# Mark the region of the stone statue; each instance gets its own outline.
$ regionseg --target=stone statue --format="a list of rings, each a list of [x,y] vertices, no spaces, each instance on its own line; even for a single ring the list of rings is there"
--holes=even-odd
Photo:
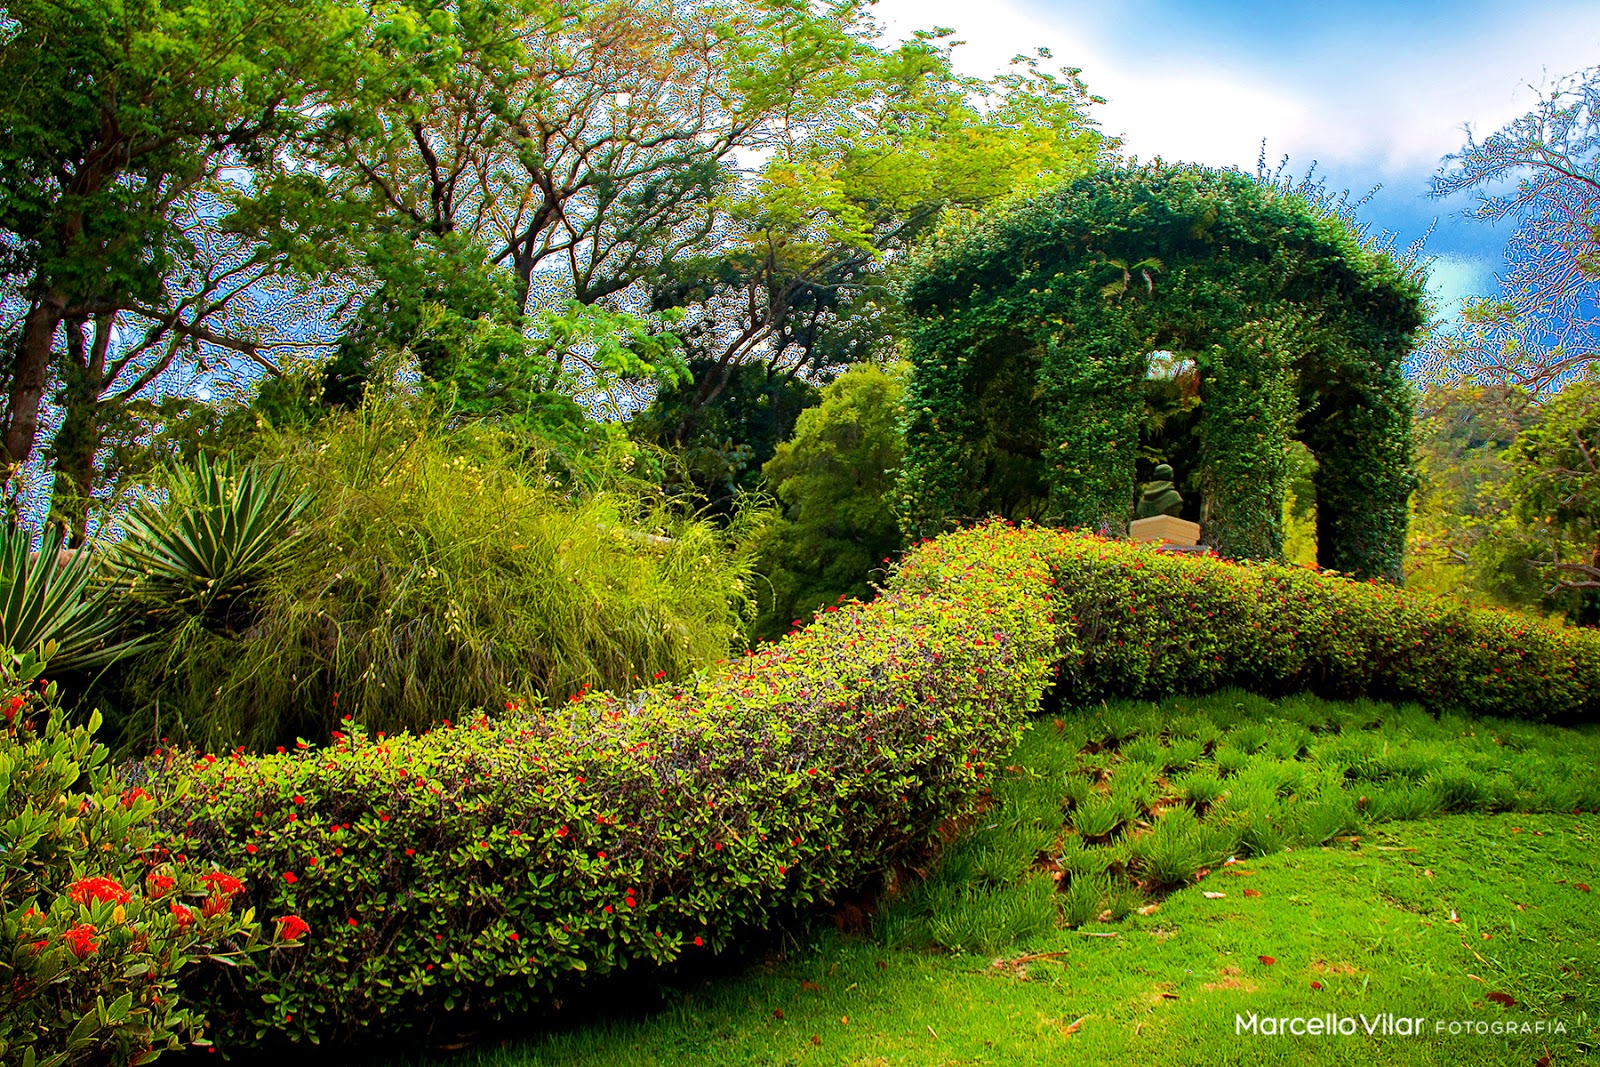
[[[1184,500],[1174,485],[1174,471],[1170,465],[1164,463],[1157,466],[1153,473],[1154,479],[1144,485],[1141,497],[1136,506],[1136,518],[1143,519],[1160,515],[1179,516]]]

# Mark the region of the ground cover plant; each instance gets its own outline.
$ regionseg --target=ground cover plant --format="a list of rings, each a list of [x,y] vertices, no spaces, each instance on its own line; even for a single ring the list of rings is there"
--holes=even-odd
[[[866,931],[802,928],[737,975],[667,987],[650,1013],[592,1015],[569,1029],[494,1051],[440,1061],[459,1067],[542,1067],[547,1064],[1213,1064],[1430,1064],[1464,1056],[1485,1064],[1577,1063],[1600,1045],[1600,918],[1589,904],[1599,874],[1600,732],[1429,715],[1414,707],[1225,694],[1153,704],[1127,703],[1035,722],[1011,757],[985,808],[920,881],[909,876],[888,895]],[[1236,1033],[1235,1018],[1378,1014],[1426,1018],[1421,1032],[1289,1038]],[[1111,836],[1078,831],[1072,816],[1099,797],[1121,793],[1131,813]],[[1214,776],[1222,789],[1191,794],[1194,782]],[[1232,751],[1250,755],[1231,772]]]

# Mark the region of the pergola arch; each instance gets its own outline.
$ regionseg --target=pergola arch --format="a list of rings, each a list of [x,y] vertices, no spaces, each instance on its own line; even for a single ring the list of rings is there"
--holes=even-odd
[[[1181,458],[1199,473],[1205,505],[1203,540],[1228,558],[1277,559],[1288,440],[1300,439],[1317,455],[1318,555],[1321,566],[1362,576],[1399,577],[1413,474],[1410,435],[1412,395],[1401,366],[1426,318],[1421,277],[1367,246],[1347,223],[1304,199],[1237,172],[1157,165],[1117,167],[1070,181],[992,218],[949,224],[930,242],[905,289],[913,374],[906,402],[907,453],[896,504],[907,534],[924,537],[960,521],[996,513],[1121,534],[1130,515],[1147,362],[1152,351],[1183,351],[1199,365],[1200,455]]]

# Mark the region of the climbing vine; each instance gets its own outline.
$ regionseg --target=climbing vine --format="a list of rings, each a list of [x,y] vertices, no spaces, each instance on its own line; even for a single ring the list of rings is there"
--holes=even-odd
[[[1318,553],[1321,566],[1363,576],[1398,578],[1411,488],[1410,390],[1399,368],[1425,321],[1422,279],[1367,243],[1348,222],[1304,197],[1238,172],[1152,164],[1121,166],[1078,178],[989,216],[952,220],[924,246],[905,283],[914,371],[906,402],[907,453],[896,495],[897,515],[908,536],[925,536],[990,513],[1123,534],[1131,513],[1147,372],[1154,353],[1181,353],[1195,362],[1200,398],[1196,453],[1166,458],[1197,476],[1204,541],[1226,557],[1265,559],[1280,555],[1289,439],[1301,439],[1317,456]]]

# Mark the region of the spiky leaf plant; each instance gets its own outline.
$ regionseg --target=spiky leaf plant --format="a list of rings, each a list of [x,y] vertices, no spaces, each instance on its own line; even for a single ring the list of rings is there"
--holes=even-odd
[[[132,509],[123,523],[127,537],[113,549],[114,585],[129,597],[147,627],[163,628],[194,619],[209,628],[231,631],[244,621],[242,613],[250,596],[286,559],[296,537],[295,522],[311,501],[310,491],[294,494],[282,466],[269,469],[238,465],[231,457],[219,460],[201,454],[194,468],[176,467],[170,473],[170,497],[164,505],[146,501]]]
[[[133,643],[113,641],[119,619],[108,590],[93,583],[97,562],[88,550],[62,555],[64,532],[57,527],[46,533],[39,553],[31,553],[31,532],[9,524],[0,524],[0,625],[0,647],[27,652],[53,640],[57,646],[50,665],[56,669],[87,669],[101,666],[134,648]]]

